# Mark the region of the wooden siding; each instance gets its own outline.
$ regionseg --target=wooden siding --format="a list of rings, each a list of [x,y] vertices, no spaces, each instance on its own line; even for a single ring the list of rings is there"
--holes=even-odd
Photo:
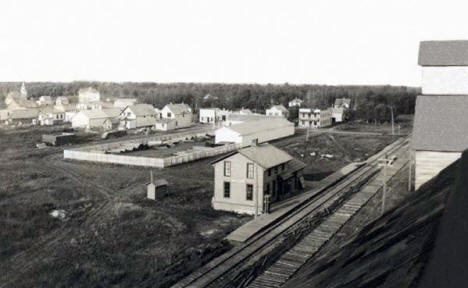
[[[415,189],[417,189],[423,184],[436,176],[442,170],[457,160],[461,156],[461,152],[445,152],[423,151],[415,151]]]

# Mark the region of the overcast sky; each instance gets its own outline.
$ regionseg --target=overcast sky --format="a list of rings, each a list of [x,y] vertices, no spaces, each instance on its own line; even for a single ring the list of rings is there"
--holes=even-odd
[[[420,70],[417,64],[418,45],[420,40],[443,39],[468,39],[467,1],[398,0],[386,1],[372,0],[280,1],[240,0],[232,1],[212,0],[182,1],[178,0],[156,1],[108,1],[86,0],[74,1],[52,0],[31,1],[17,0],[1,0],[0,5],[0,81],[62,81],[85,80],[115,81],[269,83],[367,84],[420,85]]]

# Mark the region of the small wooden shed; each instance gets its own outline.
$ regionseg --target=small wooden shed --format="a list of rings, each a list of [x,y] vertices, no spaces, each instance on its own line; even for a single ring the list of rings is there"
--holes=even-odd
[[[151,172],[151,181],[146,185],[147,187],[147,198],[153,200],[160,199],[164,197],[167,193],[167,189],[168,183],[165,179],[160,179],[154,180],[153,177],[152,170]]]

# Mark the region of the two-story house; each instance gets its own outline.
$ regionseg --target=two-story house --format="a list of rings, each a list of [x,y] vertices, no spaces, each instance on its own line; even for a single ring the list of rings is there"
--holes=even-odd
[[[227,118],[231,113],[231,111],[225,109],[213,108],[201,108],[199,111],[199,122],[202,123],[212,124],[213,123],[221,123],[227,120]]]
[[[269,144],[259,144],[254,140],[252,145],[229,154],[219,159],[212,163],[215,171],[214,188],[214,196],[212,200],[213,209],[249,214],[262,213],[265,211],[264,202],[273,203],[289,196],[292,192],[304,188],[302,174],[305,164],[300,161],[295,159],[287,153]]]
[[[323,110],[319,109],[303,108],[299,108],[299,115],[298,126],[306,128],[321,128],[328,127],[332,125],[332,114],[330,109]]]
[[[137,105],[128,106],[124,109],[122,111],[120,114],[121,127],[127,129],[135,129],[147,127],[153,127],[156,123],[157,113],[152,105],[148,104],[135,104]]]

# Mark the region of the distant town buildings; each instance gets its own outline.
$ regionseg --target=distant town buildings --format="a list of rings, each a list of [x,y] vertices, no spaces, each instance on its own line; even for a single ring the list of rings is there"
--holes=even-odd
[[[229,116],[232,112],[228,110],[216,108],[201,108],[199,111],[199,122],[202,123],[211,124],[216,122],[217,123],[221,123],[227,120],[228,114]]]
[[[299,108],[299,115],[298,126],[306,128],[323,128],[328,127],[332,125],[332,115],[331,110],[327,109],[323,110],[319,109],[303,108]]]
[[[468,148],[468,84],[466,80],[468,76],[468,41],[422,41],[420,45],[418,62],[422,69],[422,95],[417,97],[416,104],[412,146],[415,157],[415,185],[416,189],[434,177],[443,169],[461,157],[461,152]]]
[[[295,98],[288,103],[288,107],[301,107],[304,101],[298,98]]]
[[[269,116],[277,116],[287,118],[289,117],[289,110],[282,105],[273,105],[272,107],[266,110],[266,115]]]
[[[304,188],[302,175],[305,164],[272,145],[268,144],[258,144],[253,138],[251,146],[229,154],[219,159],[212,163],[215,172],[214,181],[214,196],[212,202],[213,208],[217,210],[231,211],[246,214],[264,213],[269,208],[264,206],[267,203],[273,203],[289,196],[292,192]]]

